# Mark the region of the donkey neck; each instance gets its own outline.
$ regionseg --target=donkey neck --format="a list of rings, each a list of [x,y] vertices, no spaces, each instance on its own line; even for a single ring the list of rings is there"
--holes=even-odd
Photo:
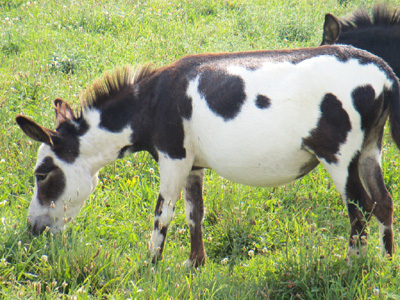
[[[108,129],[101,126],[101,111],[97,109],[91,109],[84,112],[84,120],[89,124],[89,129],[85,134],[80,137],[80,154],[85,161],[91,168],[92,175],[96,174],[101,168],[122,156],[123,149],[131,148],[131,139],[133,131],[129,123],[118,131],[111,131]]]

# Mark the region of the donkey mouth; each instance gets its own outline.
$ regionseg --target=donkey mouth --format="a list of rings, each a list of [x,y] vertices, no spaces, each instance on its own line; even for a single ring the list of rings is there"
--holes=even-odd
[[[50,229],[54,223],[54,219],[47,215],[42,215],[34,217],[29,217],[28,220],[28,227],[31,232],[35,235],[38,235],[42,233],[48,228]]]

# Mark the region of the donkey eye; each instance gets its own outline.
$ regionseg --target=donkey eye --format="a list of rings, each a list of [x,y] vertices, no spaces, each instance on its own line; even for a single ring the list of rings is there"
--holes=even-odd
[[[46,180],[46,179],[48,175],[49,174],[37,174],[35,175],[38,182],[40,182]]]

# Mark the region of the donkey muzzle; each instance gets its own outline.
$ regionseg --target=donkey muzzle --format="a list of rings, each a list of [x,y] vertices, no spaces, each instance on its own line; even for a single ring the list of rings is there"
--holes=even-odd
[[[28,227],[30,230],[34,235],[38,235],[45,231],[48,226],[50,228],[53,224],[54,223],[53,218],[47,215],[39,215],[41,216],[29,217],[28,220]]]

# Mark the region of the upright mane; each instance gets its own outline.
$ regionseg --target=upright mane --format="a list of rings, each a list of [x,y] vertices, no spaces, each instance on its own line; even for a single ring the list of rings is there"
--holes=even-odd
[[[400,11],[396,9],[392,9],[386,5],[382,4],[373,6],[372,16],[364,9],[360,9],[356,11],[349,17],[345,19],[340,20],[342,28],[342,32],[345,32],[351,30],[379,25],[384,25],[389,26],[400,25]]]
[[[134,86],[140,83],[144,79],[154,72],[154,68],[149,64],[148,64],[137,67],[136,69],[131,66],[119,67],[111,71],[107,72],[101,77],[97,79],[82,92],[81,97],[81,110],[89,110],[93,108],[101,108],[106,103],[118,97],[119,94],[126,92],[133,91]]]

